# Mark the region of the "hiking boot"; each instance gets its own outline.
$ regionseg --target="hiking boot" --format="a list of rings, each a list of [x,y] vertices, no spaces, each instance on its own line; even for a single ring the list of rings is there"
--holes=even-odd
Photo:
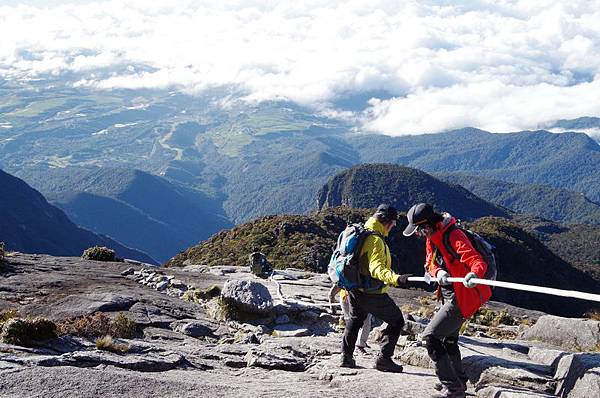
[[[357,351],[361,354],[363,355],[367,355],[369,354],[367,350],[364,348],[366,347],[356,346]]]
[[[440,382],[436,382],[434,385],[434,389],[437,391],[441,391],[444,387],[444,385]],[[461,379],[461,381],[463,384],[465,390],[466,392],[468,379]]]
[[[356,367],[356,363],[354,359],[351,357],[347,357],[343,355],[341,356],[340,367],[349,368],[354,368]]]
[[[373,367],[378,370],[385,372],[400,373],[403,371],[403,367],[400,365],[395,363],[391,358],[380,356],[378,356]]]
[[[458,390],[452,390],[445,386],[442,386],[441,390],[437,393],[432,395],[431,398],[465,398],[465,390],[462,389]]]

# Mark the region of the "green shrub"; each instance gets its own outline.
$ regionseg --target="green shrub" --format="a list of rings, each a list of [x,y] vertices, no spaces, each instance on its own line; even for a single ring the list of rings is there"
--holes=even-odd
[[[513,316],[509,315],[507,310],[503,309],[498,312],[491,310],[486,307],[481,307],[475,314],[473,317],[473,321],[481,325],[488,326],[496,327],[500,325],[506,325],[511,326],[517,324],[517,322]]]
[[[115,251],[106,247],[93,246],[95,247],[88,248],[84,251],[81,257],[82,259],[100,261],[116,261]]]
[[[137,327],[137,323],[123,313],[119,313],[115,318],[112,323],[111,329],[113,336],[123,338],[132,338],[136,331]]]
[[[190,289],[183,294],[182,299],[186,301],[199,303],[204,300],[209,300],[213,298],[218,297],[221,293],[221,287],[214,285],[204,290],[194,289]]]
[[[5,244],[4,242],[0,242],[0,261],[2,261],[4,260],[5,252]]]
[[[13,309],[10,309],[6,310],[0,311],[0,331],[3,324],[8,320],[17,317],[17,311]]]
[[[56,325],[50,320],[43,318],[28,319],[12,318],[3,323],[1,336],[0,340],[5,343],[23,346],[31,346],[37,341],[43,340],[56,337]]]
[[[97,338],[95,344],[97,349],[121,354],[129,351],[129,346],[125,344],[121,344],[114,342],[113,338],[109,335]]]

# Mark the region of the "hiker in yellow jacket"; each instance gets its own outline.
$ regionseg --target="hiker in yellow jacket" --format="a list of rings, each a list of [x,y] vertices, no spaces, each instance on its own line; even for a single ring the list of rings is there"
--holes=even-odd
[[[340,367],[356,367],[353,355],[358,333],[365,319],[369,313],[387,323],[387,327],[384,330],[379,352],[373,368],[383,371],[399,373],[403,370],[402,366],[397,364],[391,359],[394,352],[395,346],[405,322],[401,311],[387,293],[389,286],[405,286],[409,275],[399,275],[392,271],[392,259],[390,251],[385,239],[396,224],[398,214],[395,208],[386,204],[381,204],[365,224],[365,228],[374,232],[366,238],[360,253],[359,263],[361,275],[361,288],[348,292],[349,308],[349,315],[342,341],[342,354]]]

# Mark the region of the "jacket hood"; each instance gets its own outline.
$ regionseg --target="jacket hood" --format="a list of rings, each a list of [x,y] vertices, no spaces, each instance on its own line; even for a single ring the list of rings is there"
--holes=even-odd
[[[366,221],[365,226],[365,228],[375,231],[382,235],[382,236],[387,237],[388,233],[382,223],[377,220],[376,218],[372,217],[371,217]]]
[[[443,214],[442,212],[443,220],[437,224],[437,228],[435,233],[433,234],[436,235],[441,235],[451,226],[455,224],[456,224],[456,218],[454,217],[450,214],[446,212],[444,212]]]

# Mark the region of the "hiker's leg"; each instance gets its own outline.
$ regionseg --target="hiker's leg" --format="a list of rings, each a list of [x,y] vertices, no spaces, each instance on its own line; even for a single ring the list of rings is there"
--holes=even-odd
[[[349,305],[349,311],[342,341],[342,353],[345,358],[351,358],[353,355],[359,330],[364,322],[364,320],[368,313],[363,310],[360,302],[353,293],[349,293],[347,298]]]
[[[360,347],[365,347],[367,344],[368,337],[371,330],[371,321],[372,317],[371,314],[367,314],[367,315],[364,322],[363,323],[359,334],[358,341],[357,345]]]
[[[452,365],[456,375],[465,385],[468,379],[465,373],[463,368],[461,356],[459,347],[458,342],[459,328],[456,332],[449,336],[444,339],[444,344]]]
[[[454,334],[458,330],[464,321],[464,319],[454,300],[449,300],[439,309],[430,322],[423,333],[423,339],[425,342],[428,353],[434,364],[436,374],[442,384],[452,391],[456,391],[463,390],[463,384],[455,370],[447,348],[444,342],[445,338]]]
[[[375,294],[369,295],[363,294],[365,305],[363,306],[364,310],[381,320],[387,323],[387,327],[383,330],[381,344],[381,356],[388,358],[392,357],[397,342],[405,322],[401,311],[392,299],[386,294]]]

